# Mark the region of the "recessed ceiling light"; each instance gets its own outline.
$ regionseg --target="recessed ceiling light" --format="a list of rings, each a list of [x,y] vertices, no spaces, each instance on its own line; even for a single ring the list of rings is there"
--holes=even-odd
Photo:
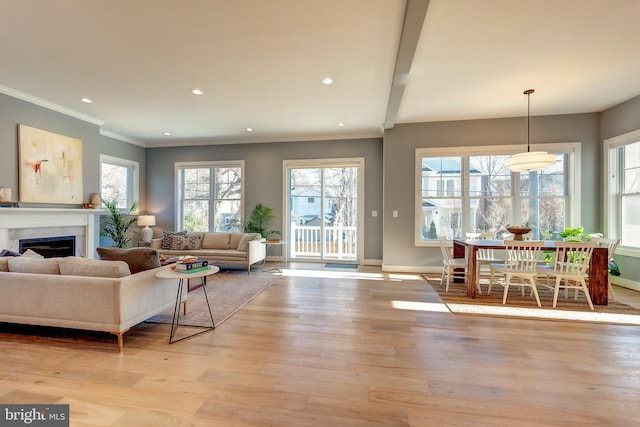
[[[171,136],[172,134],[169,132],[163,132],[163,135],[167,136]]]
[[[192,93],[196,95],[202,95],[203,93],[203,91],[199,89],[198,90],[197,88],[192,90]]]
[[[336,125],[339,127],[343,127],[346,125],[342,122],[340,122]]]
[[[329,77],[325,77],[322,81],[325,85],[329,85],[333,83],[333,80]]]
[[[93,101],[91,99],[87,98],[81,98],[81,101],[85,103],[92,103]]]
[[[249,127],[247,127],[246,130],[248,132],[252,132],[253,130],[253,128]]]

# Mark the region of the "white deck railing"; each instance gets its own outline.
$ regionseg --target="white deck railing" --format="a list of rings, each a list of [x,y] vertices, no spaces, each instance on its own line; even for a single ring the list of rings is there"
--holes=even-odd
[[[324,236],[322,236],[321,226],[304,226],[292,224],[291,229],[291,258],[298,258],[313,257],[317,258],[321,256],[322,248],[324,247],[324,259],[349,260],[355,260],[357,255],[356,252],[356,227],[352,226],[324,226]]]

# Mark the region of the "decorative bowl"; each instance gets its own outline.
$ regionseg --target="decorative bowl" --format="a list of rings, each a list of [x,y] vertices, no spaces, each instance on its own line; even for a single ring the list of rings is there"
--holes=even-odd
[[[514,240],[523,240],[523,235],[529,233],[532,229],[531,227],[521,226],[509,226],[505,229],[514,235]]]

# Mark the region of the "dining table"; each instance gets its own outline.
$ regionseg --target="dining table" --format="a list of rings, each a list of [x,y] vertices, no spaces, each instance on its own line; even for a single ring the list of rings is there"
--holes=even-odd
[[[477,264],[477,254],[480,249],[484,249],[505,250],[505,245],[504,240],[476,239],[465,239],[453,238],[453,258],[463,258],[467,257],[467,295],[474,299],[476,295],[476,284],[478,279]],[[608,255],[608,248],[604,247],[596,247],[593,251],[588,272],[588,286],[593,305],[608,305],[608,266],[609,262]],[[553,251],[557,250],[556,241],[544,240],[542,251]]]

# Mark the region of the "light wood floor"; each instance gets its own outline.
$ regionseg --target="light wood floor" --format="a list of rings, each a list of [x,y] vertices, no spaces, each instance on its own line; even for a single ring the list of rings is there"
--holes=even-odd
[[[463,316],[448,313],[431,287],[415,275],[381,274],[378,268],[325,270],[321,265],[300,265],[212,333],[168,345],[169,325],[140,324],[124,336],[124,353],[117,353],[115,341],[77,339],[73,342],[5,332],[0,334],[0,403],[70,403],[72,426],[429,426],[640,426],[640,327]]]

